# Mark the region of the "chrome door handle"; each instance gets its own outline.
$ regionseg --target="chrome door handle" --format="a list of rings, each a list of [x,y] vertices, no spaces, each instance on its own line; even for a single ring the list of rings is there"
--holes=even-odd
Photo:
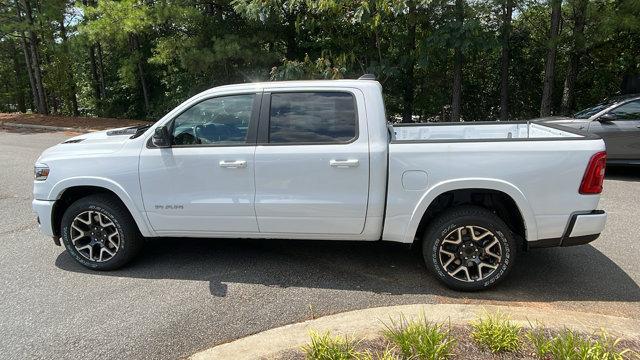
[[[329,164],[333,167],[343,168],[350,167],[356,167],[360,164],[358,159],[349,159],[347,160],[330,160]]]
[[[227,161],[223,160],[219,162],[219,166],[223,168],[246,168],[247,164],[247,162],[243,160]]]

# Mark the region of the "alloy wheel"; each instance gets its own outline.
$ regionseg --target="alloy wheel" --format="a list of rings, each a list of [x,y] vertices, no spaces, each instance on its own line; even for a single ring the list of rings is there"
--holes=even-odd
[[[120,234],[115,224],[111,218],[102,212],[93,210],[89,210],[79,214],[72,220],[70,235],[71,242],[77,252],[86,259],[96,262],[104,262],[109,260],[115,256],[120,246]]]
[[[466,282],[471,282],[480,281],[492,275],[498,268],[501,262],[503,254],[502,245],[495,235],[490,231],[482,227],[476,226],[462,226],[455,229],[446,235],[438,247],[440,264],[448,274],[450,276],[458,280]]]

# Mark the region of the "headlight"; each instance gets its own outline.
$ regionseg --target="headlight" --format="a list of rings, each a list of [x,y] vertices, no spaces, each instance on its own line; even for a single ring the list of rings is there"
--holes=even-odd
[[[34,176],[35,180],[39,181],[43,181],[47,179],[48,176],[50,171],[49,167],[45,164],[36,164],[34,167]]]

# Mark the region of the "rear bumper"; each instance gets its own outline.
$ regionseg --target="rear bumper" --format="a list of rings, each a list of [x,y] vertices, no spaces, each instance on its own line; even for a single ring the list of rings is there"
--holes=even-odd
[[[52,212],[55,201],[41,200],[32,200],[32,207],[33,211],[37,214],[39,227],[40,231],[44,234],[48,236],[53,237],[54,235],[52,227]]]
[[[586,244],[591,242],[598,238],[600,234],[604,229],[607,217],[607,214],[602,210],[596,210],[586,213],[576,213],[571,216],[564,235],[560,238],[544,239],[528,242],[528,248],[537,248],[561,246],[572,246]]]

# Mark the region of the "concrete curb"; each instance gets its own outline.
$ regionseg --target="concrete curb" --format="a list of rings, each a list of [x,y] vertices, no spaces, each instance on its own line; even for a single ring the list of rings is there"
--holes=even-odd
[[[0,126],[4,126],[18,128],[36,129],[41,130],[64,131],[87,132],[100,131],[95,129],[83,128],[65,127],[45,125],[29,124],[25,124],[9,122],[1,122]]]
[[[346,335],[359,338],[371,338],[379,335],[384,326],[382,322],[389,323],[390,318],[396,320],[402,315],[409,319],[413,319],[424,314],[427,320],[435,322],[449,322],[453,324],[466,324],[485,311],[492,312],[499,311],[510,315],[513,321],[526,327],[530,324],[541,324],[547,327],[557,329],[568,328],[587,333],[605,329],[612,335],[627,338],[640,338],[640,320],[631,319],[605,315],[558,310],[524,307],[515,307],[487,305],[416,304],[366,309],[337,314],[269,330],[202,351],[191,356],[191,360],[220,359],[245,359],[270,358],[283,351],[300,347],[309,342],[309,331],[330,332],[335,335]]]

